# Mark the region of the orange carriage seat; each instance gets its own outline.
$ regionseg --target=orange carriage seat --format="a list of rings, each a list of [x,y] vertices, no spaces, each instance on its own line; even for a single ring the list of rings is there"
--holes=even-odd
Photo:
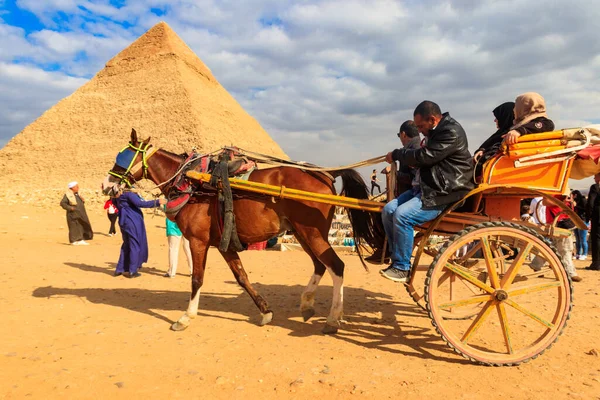
[[[490,159],[484,164],[481,185],[500,185],[523,187],[553,195],[558,194],[568,194],[568,180],[576,153],[589,145],[591,139],[583,128],[574,128],[555,131],[521,136],[516,144],[508,145],[503,145],[498,154]]]

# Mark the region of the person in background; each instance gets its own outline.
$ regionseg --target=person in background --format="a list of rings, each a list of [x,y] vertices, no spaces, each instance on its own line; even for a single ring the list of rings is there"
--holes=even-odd
[[[587,236],[588,230],[575,228],[575,232],[576,244],[576,249],[575,258],[578,260],[587,260],[588,248]],[[587,223],[586,212],[586,201],[585,196],[582,195],[580,191],[575,190],[571,193],[574,203],[574,211],[581,219]]]
[[[550,204],[545,204],[546,212],[546,220],[548,224],[552,224],[556,218],[557,220],[556,227],[568,230],[570,235],[566,236],[552,236],[551,240],[557,250],[557,253],[561,260],[564,266],[566,271],[570,276],[573,282],[579,282],[583,279],[578,275],[573,263],[573,232],[575,225],[566,214],[561,214],[562,210],[561,207]],[[565,202],[568,206],[572,208],[572,202],[570,198],[565,198],[565,196],[557,195],[555,197]]]
[[[104,203],[104,208],[107,212],[107,216],[110,222],[110,226],[108,235],[112,237],[116,234],[116,230],[115,225],[117,220],[118,214],[118,210],[114,204],[112,198],[110,198]]]
[[[169,252],[169,268],[167,273],[165,273],[164,277],[173,278],[176,274],[179,256],[179,249],[182,242],[189,269],[190,275],[191,276],[193,269],[193,261],[189,241],[185,238],[175,222],[166,218],[166,235],[168,240]]]
[[[546,213],[545,206],[543,202],[543,197],[539,196],[531,200],[530,207],[529,205],[531,216],[532,214],[533,222],[537,225],[546,225]]]
[[[146,232],[143,215],[141,208],[153,208],[166,204],[166,200],[162,198],[158,200],[145,201],[136,193],[129,191],[116,193],[115,198],[115,202],[119,212],[119,225],[123,239],[123,243],[121,247],[120,255],[114,275],[119,276],[128,271],[130,278],[135,278],[141,275],[138,271],[141,267],[148,259],[148,245]]]
[[[374,193],[374,189],[376,186],[379,192],[380,193],[381,193],[381,189],[379,183],[378,185],[379,180],[377,178],[377,174],[376,169],[373,169],[370,179],[371,181],[371,195],[375,194]]]
[[[600,195],[600,172],[594,176],[595,185],[594,183],[590,188],[586,206],[586,221],[589,221],[591,227],[590,238],[592,257],[592,261],[591,265],[585,268],[588,270],[600,271]]]
[[[85,207],[85,200],[79,193],[79,187],[77,181],[73,181],[68,184],[68,188],[59,205],[66,210],[66,216],[69,234],[69,241],[71,245],[89,245],[85,240],[93,240],[93,232]]]
[[[536,224],[531,214],[530,207],[529,205],[522,205],[521,208],[521,219],[523,222],[527,222],[532,224]]]

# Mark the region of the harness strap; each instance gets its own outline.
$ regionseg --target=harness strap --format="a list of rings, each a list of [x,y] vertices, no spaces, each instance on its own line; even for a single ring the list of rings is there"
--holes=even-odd
[[[148,159],[158,151],[158,149],[154,148],[148,143],[143,146],[136,147],[131,143],[120,151],[122,152],[130,148],[135,150],[135,154],[125,172],[122,174],[117,173],[111,170],[109,174],[118,178],[121,180],[121,183],[126,182],[124,183],[129,187],[133,186],[129,179],[128,175],[134,176],[141,168],[143,171],[143,177],[147,178],[148,163]],[[140,152],[142,155],[142,160],[134,165],[134,162]]]

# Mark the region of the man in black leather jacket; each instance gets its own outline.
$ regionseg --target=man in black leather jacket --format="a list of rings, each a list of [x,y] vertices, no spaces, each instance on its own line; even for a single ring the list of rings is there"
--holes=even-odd
[[[398,149],[387,154],[386,158],[388,162],[398,161],[402,165],[419,168],[420,172],[420,186],[404,193],[386,205],[382,212],[383,224],[391,246],[391,265],[381,272],[382,276],[397,282],[406,282],[411,266],[410,261],[414,240],[414,226],[434,219],[448,206],[463,198],[474,186],[472,157],[469,151],[466,135],[462,126],[447,113],[442,114],[438,105],[430,101],[424,101],[417,106],[414,112],[414,122],[427,141],[426,145],[418,149]]]

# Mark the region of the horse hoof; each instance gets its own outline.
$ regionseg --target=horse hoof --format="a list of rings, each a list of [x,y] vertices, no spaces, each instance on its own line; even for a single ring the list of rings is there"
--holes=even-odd
[[[332,326],[333,325],[328,325],[326,324],[322,330],[322,333],[325,334],[336,334],[338,331],[338,327]]]
[[[304,322],[306,322],[315,315],[315,310],[313,309],[304,309],[306,310],[302,310],[301,312]]]
[[[171,325],[171,330],[176,331],[182,331],[188,328],[189,325],[187,325],[183,324],[178,321]]]
[[[263,326],[270,323],[271,322],[273,317],[273,313],[272,312],[268,312],[264,314],[260,314],[262,315],[261,321],[259,322],[259,326]]]

